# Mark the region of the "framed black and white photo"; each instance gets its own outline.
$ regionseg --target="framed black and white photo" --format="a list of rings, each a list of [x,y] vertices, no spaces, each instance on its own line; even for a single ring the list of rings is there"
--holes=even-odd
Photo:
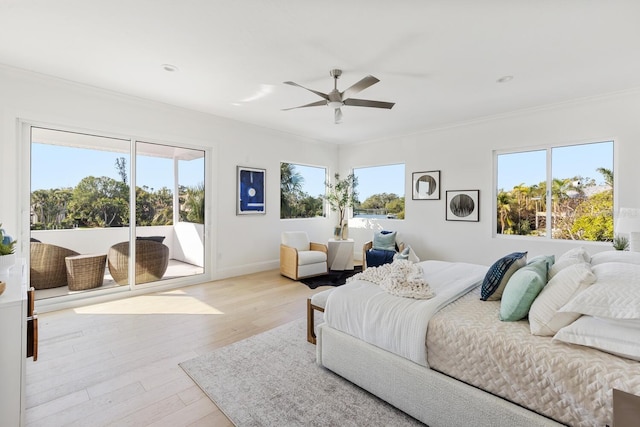
[[[237,166],[237,215],[266,214],[265,192],[266,170],[256,168]]]
[[[446,220],[451,221],[464,221],[479,222],[479,190],[456,190],[454,191],[446,191]]]
[[[440,171],[429,171],[427,172],[414,172],[412,175],[412,200],[440,200]]]

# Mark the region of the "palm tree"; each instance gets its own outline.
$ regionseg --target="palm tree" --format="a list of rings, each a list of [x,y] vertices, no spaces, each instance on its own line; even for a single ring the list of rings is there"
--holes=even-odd
[[[204,183],[199,183],[198,185],[186,188],[186,197],[184,205],[184,210],[187,212],[186,217],[189,222],[204,224],[205,196],[205,190]]]
[[[281,165],[281,218],[291,218],[294,212],[294,208],[296,205],[302,192],[302,188],[304,181],[304,177],[299,173],[295,171],[295,165],[283,162]]]
[[[45,229],[51,229],[57,227],[61,227],[67,216],[67,207],[72,197],[72,193],[69,188],[59,189],[36,190],[31,193],[31,208],[37,216],[38,222],[42,223]]]
[[[513,195],[516,199],[518,205],[517,234],[528,234],[528,230],[523,233],[523,231],[530,226],[530,224],[528,212],[532,204],[531,195],[531,188],[523,183],[513,187]],[[527,221],[525,227],[523,227],[523,219]]]
[[[510,217],[512,197],[509,192],[499,191],[497,199],[497,204],[499,220],[501,228],[500,234],[505,234],[505,230],[506,226],[510,227],[514,224]]]
[[[614,183],[614,179],[613,172],[611,169],[600,167],[596,169],[596,171],[602,174],[604,178],[606,184],[613,188]]]

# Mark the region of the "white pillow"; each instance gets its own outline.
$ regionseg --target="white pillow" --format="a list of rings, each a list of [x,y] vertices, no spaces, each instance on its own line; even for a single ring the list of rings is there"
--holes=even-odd
[[[591,285],[596,281],[596,277],[592,272],[591,265],[583,261],[569,266],[562,270],[551,279],[534,301],[529,312],[530,331],[533,335],[552,336],[561,328],[568,325],[580,317],[580,313],[558,312],[558,309],[564,305],[576,295]]]
[[[283,232],[281,236],[281,243],[287,246],[293,247],[299,251],[310,251],[310,242],[308,236],[306,232]]]
[[[625,263],[611,262],[593,266],[592,270],[597,279],[595,284],[577,295],[561,308],[561,312],[575,312],[588,315],[614,319],[640,319],[640,265]]]
[[[585,263],[585,261],[579,258],[568,258],[561,260],[559,260],[552,265],[549,269],[548,274],[549,279],[553,278],[556,275],[562,270],[572,265],[578,264]]]
[[[592,347],[616,355],[639,361],[640,361],[640,327],[637,321],[633,320],[620,320],[602,319],[589,316],[582,316],[572,324],[559,330],[553,339],[569,343]]]
[[[576,258],[582,261],[586,262],[590,262],[591,257],[587,251],[582,247],[577,247],[566,252],[559,257],[557,261],[559,261],[572,258]]]
[[[577,263],[584,262],[590,263],[591,257],[586,250],[582,247],[578,247],[570,250],[559,256],[555,263],[550,267],[549,272],[549,278],[551,278],[564,268]]]
[[[605,251],[594,254],[591,258],[591,264],[596,265],[608,262],[623,262],[636,264],[640,264],[640,252],[620,251]]]

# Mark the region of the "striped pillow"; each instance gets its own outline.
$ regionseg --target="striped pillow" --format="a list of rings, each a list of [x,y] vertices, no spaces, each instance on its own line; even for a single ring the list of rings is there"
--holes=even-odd
[[[481,288],[481,300],[486,301],[495,301],[500,300],[505,287],[509,279],[513,273],[526,264],[526,258],[527,252],[515,252],[501,258],[490,267],[483,281]]]

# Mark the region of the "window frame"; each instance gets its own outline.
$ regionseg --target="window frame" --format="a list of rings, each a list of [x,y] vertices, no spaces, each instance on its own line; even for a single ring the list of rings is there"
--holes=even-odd
[[[545,203],[547,207],[545,214],[545,220],[546,224],[552,224],[552,211],[551,206],[553,197],[550,184],[553,182],[553,149],[582,146],[591,144],[606,143],[612,143],[612,149],[611,158],[613,177],[613,197],[612,216],[615,225],[616,214],[618,207],[618,186],[614,185],[617,179],[617,138],[613,137],[605,137],[591,140],[551,143],[532,146],[528,146],[505,149],[499,149],[493,150],[492,155],[493,159],[492,166],[492,238],[517,239],[524,239],[547,242],[556,241],[571,241],[566,239],[553,238],[553,232],[548,232],[543,236],[533,236],[518,234],[506,234],[498,233],[497,229],[498,225],[498,214],[497,197],[499,192],[498,183],[498,156],[508,154],[514,154],[538,151],[545,151],[545,178],[547,186],[547,190],[545,194]],[[610,242],[585,240],[572,240],[575,242],[580,242],[583,244],[606,245],[610,245]]]
[[[349,208],[349,219],[365,219],[373,221],[386,220],[392,219],[395,221],[403,221],[406,219],[407,197],[407,164],[403,161],[399,161],[390,163],[355,166],[350,169],[350,173],[357,177],[356,170],[361,169],[367,169],[385,167],[398,166],[402,165],[404,169],[401,177],[402,179],[402,194],[397,194],[398,197],[404,200],[404,204],[402,212],[405,215],[401,218],[396,217],[392,218],[386,217],[387,218],[369,217],[361,215],[355,215],[355,208]],[[359,202],[362,203],[366,200],[362,195],[360,191],[360,187],[362,183],[358,177],[358,192]]]
[[[306,217],[302,217],[282,218],[282,206],[279,202],[279,221],[296,220],[307,220],[322,219],[326,218],[329,211],[328,206],[324,198],[327,188],[326,184],[329,180],[329,168],[325,166],[307,163],[281,160],[279,162],[280,169],[278,170],[281,171],[281,167],[284,163],[296,166],[300,166],[305,167],[323,169],[324,171],[324,179],[322,183],[323,192],[322,195],[322,215],[318,216]],[[280,186],[279,196],[280,201],[282,197],[282,191]],[[279,180],[281,183],[281,176],[279,176]]]

